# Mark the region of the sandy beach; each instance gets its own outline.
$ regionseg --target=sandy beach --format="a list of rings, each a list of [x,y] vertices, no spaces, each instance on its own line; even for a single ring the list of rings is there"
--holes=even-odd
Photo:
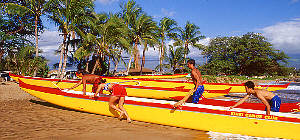
[[[135,121],[129,124],[124,120],[120,121],[116,118],[72,110],[54,105],[36,98],[23,91],[19,88],[17,83],[11,82],[7,82],[4,84],[0,84],[0,123],[1,121],[0,130],[0,139],[73,139],[97,139],[114,140],[118,139],[125,140],[129,139],[158,140],[196,140],[209,139],[209,135],[204,131],[193,130],[167,126]],[[152,116],[156,118],[160,116]]]

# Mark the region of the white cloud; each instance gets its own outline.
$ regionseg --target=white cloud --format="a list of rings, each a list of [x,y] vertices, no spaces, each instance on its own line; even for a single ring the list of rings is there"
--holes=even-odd
[[[211,38],[207,37],[207,38],[202,39],[197,42],[197,43],[207,46],[209,45]]]
[[[164,16],[171,17],[173,17],[174,16],[176,12],[174,11],[170,11],[164,8],[162,8],[161,11],[162,12]]]
[[[201,54],[202,51],[197,48],[190,46],[189,45],[190,53],[189,52],[188,57],[198,57],[201,56],[199,57],[203,56]],[[209,43],[211,39],[209,38],[204,38],[206,39],[202,39],[197,42],[199,44],[205,45],[205,46],[209,45]]]
[[[263,35],[267,37],[270,41],[273,44],[274,48],[284,51],[286,53],[294,54],[296,53],[300,53],[300,20],[299,18],[288,21],[279,23],[278,23],[274,25],[266,27],[260,30],[264,31],[263,32]]]
[[[300,0],[291,0],[291,3],[296,3]]]
[[[195,48],[191,46],[189,46],[190,52],[188,55],[188,57],[197,57],[201,56],[201,50],[200,50],[197,48]],[[197,43],[207,46],[209,43],[211,39],[212,38],[207,37],[209,38],[202,39],[197,42]],[[173,45],[174,41],[175,40],[172,40],[168,42],[167,45],[167,49],[169,49],[169,45]]]
[[[58,63],[59,59],[59,55],[55,55],[55,50],[57,50],[62,42],[63,38],[62,36],[59,36],[60,32],[56,31],[52,31],[46,30],[40,35],[39,40],[39,49],[40,49],[44,52],[41,55],[45,57],[45,58],[49,60],[50,68],[54,63]]]
[[[105,5],[110,4],[114,2],[118,2],[120,0],[96,0],[97,2],[101,2],[100,3]]]
[[[40,50],[41,48],[44,52],[48,52],[53,51],[59,48],[57,47],[62,43],[63,37],[58,35],[61,34],[61,33],[57,31],[52,31],[46,30],[40,35],[39,40],[39,44]]]

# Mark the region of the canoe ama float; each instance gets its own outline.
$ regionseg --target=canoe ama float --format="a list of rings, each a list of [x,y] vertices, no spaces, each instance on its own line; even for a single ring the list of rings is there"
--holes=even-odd
[[[172,100],[172,97],[180,96],[184,96],[189,93],[187,92],[191,89],[185,89],[181,87],[172,88],[166,87],[152,87],[137,85],[137,81],[120,81],[119,83],[126,87],[127,92],[128,96],[139,97],[149,98],[162,99],[167,99]],[[62,89],[67,88],[69,88],[76,84],[79,81],[68,80],[64,80],[60,81],[59,79],[51,79],[45,78],[31,77],[15,75],[10,76],[16,79],[23,79],[23,81],[26,81],[35,85],[42,86],[57,88],[58,87]],[[222,96],[228,94],[230,90],[230,87],[229,89],[223,90],[205,90],[204,97],[207,98]],[[91,84],[87,84],[87,92],[92,92],[92,86]],[[74,89],[74,90],[78,91],[82,91],[83,86],[81,85]]]
[[[271,115],[264,115],[265,111],[246,109],[242,109],[236,108],[230,111],[228,111],[226,107],[188,103],[183,106],[181,110],[174,110],[171,105],[176,102],[172,101],[159,100],[133,97],[126,97],[125,105],[124,106],[132,119],[134,120],[147,122],[166,125],[192,129],[217,132],[238,134],[262,137],[269,137],[293,139],[300,139],[300,119],[298,114],[275,112],[271,112]],[[102,96],[95,98],[91,98],[88,96],[83,96],[81,92],[77,91],[71,92],[73,91],[66,92],[62,91],[57,88],[45,87],[37,86],[30,83],[23,82],[22,79],[19,79],[19,85],[21,89],[36,97],[51,103],[61,106],[77,110],[93,113],[104,115],[117,117],[118,113],[108,107],[109,96]]]

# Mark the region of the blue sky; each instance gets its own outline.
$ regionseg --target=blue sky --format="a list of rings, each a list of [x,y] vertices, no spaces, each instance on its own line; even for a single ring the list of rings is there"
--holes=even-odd
[[[157,21],[166,16],[172,18],[178,22],[178,25],[183,27],[187,20],[199,26],[202,34],[208,38],[199,42],[202,43],[207,44],[210,39],[219,36],[239,36],[247,33],[248,32],[253,32],[262,33],[273,44],[274,48],[281,50],[288,54],[292,54],[292,61],[299,59],[297,53],[300,57],[300,0],[136,0],[137,4],[141,6],[143,10]],[[57,35],[57,29],[54,25],[47,22],[46,20],[45,24],[49,27],[41,37],[41,48],[46,50],[45,54],[49,52],[59,44],[63,39]],[[95,9],[97,13],[106,12],[112,12],[114,13],[120,11],[120,3],[125,1],[117,0],[95,0]],[[148,54],[151,56],[155,56],[159,53],[151,49]],[[196,55],[200,53],[200,51],[196,50],[190,56]],[[54,38],[49,42],[49,37]]]
[[[249,32],[259,32],[259,29],[276,24],[276,23],[288,21],[293,19],[300,18],[300,3],[296,0],[137,0],[136,2],[142,7],[145,12],[154,17],[157,21],[166,16],[173,18],[182,26],[188,21],[191,21],[200,27],[203,34],[209,37],[240,35]],[[96,0],[96,12],[106,11],[104,12],[115,12],[119,11],[119,3],[123,1]]]

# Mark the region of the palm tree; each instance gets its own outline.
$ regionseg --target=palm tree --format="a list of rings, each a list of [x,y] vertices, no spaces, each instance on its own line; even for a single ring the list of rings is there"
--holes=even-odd
[[[26,14],[30,14],[34,15],[35,19],[34,18],[35,26],[35,57],[37,60],[39,55],[38,42],[38,25],[41,19],[39,18],[43,15],[48,12],[49,12],[50,9],[54,7],[58,4],[58,0],[23,0],[25,1],[21,1],[25,4],[23,5],[15,3],[1,3],[1,5],[5,5],[6,10],[11,13],[14,14],[20,15],[21,16]],[[36,76],[37,70],[36,68],[33,75],[34,76]]]
[[[161,42],[161,44],[159,48],[160,52],[160,73],[162,70],[162,66],[161,68],[164,59],[165,49],[165,41],[167,38],[171,38],[175,36],[175,31],[177,27],[176,28],[177,24],[176,21],[173,20],[169,18],[165,17],[164,18],[160,20],[159,25],[159,35]]]
[[[179,47],[174,50],[174,46],[170,45],[169,46],[169,56],[167,58],[168,64],[164,64],[162,65],[168,68],[172,68],[173,72],[175,72],[175,70],[180,68],[180,67],[184,62],[184,54],[182,52],[184,51],[184,47]]]
[[[149,18],[151,19],[144,23],[147,23],[141,26],[143,27],[143,28],[141,32],[142,33],[141,36],[142,42],[144,47],[142,55],[142,60],[140,72],[140,75],[142,75],[142,70],[145,64],[145,56],[147,49],[148,51],[148,46],[153,47],[154,47],[154,45],[158,44],[158,28],[156,24],[157,23],[153,21],[151,17]]]
[[[199,30],[200,28],[194,24],[193,24],[188,21],[187,22],[184,28],[185,29],[179,28],[178,27],[178,32],[179,32],[175,38],[174,46],[183,46],[184,48],[184,63],[186,63],[186,59],[187,55],[189,52],[189,46],[195,47],[201,49],[202,47],[202,45],[197,43],[200,39],[204,39],[206,37],[202,35],[199,35],[202,33]]]
[[[99,65],[100,64],[100,60],[104,61],[107,56],[109,59],[113,59],[116,62],[120,59],[121,51],[129,51],[130,53],[130,43],[128,40],[128,33],[129,29],[127,27],[124,23],[123,19],[121,18],[116,14],[111,14],[105,18],[104,17],[105,21],[97,19],[97,17],[93,22],[96,24],[91,24],[92,27],[91,27],[93,34],[91,33],[84,34],[83,32],[80,33],[80,37],[81,35],[83,39],[83,44],[90,46],[94,46],[94,51],[98,56],[96,60],[96,63],[93,68],[92,73],[94,73],[96,69]],[[96,16],[100,18],[100,15]],[[105,66],[99,66],[103,68]]]
[[[153,40],[154,38],[153,31],[157,30],[157,27],[155,23],[150,16],[145,15],[147,14],[142,14],[142,15],[138,17],[136,21],[130,26],[132,26],[131,35],[134,41],[134,60],[135,68],[139,68],[140,67],[139,62],[140,57],[139,52],[138,45],[144,44],[143,43],[143,41],[149,39],[147,40],[151,39]],[[144,46],[147,47],[147,46],[148,45]]]
[[[36,69],[43,70],[47,65],[47,61],[44,57],[40,57],[36,58],[34,56],[35,51],[35,47],[34,46],[26,45],[26,46],[18,48],[14,48],[13,51],[10,51],[5,58],[5,68],[6,68],[14,72],[14,73],[18,73],[24,75],[32,75]]]
[[[125,3],[122,5],[121,6],[122,11],[120,13],[122,17],[123,18],[126,25],[130,30],[129,37],[131,46],[133,46],[134,43],[135,45],[135,38],[133,30],[134,25],[138,17],[141,16],[142,12],[143,12],[141,7],[140,6],[136,4],[136,2],[132,0],[128,0],[127,3]],[[135,63],[135,67],[137,67],[136,62],[137,64],[138,60],[136,60],[138,52],[137,53],[137,49],[132,49],[134,50],[130,57],[129,62],[127,68],[127,74],[131,66],[131,61],[134,56],[135,60],[134,58]]]
[[[22,15],[29,13],[34,15],[35,17],[35,38],[36,42],[35,51],[35,57],[38,57],[39,53],[38,48],[38,23],[40,19],[41,16],[47,12],[52,8],[58,3],[58,0],[23,0],[23,1],[25,4],[25,6],[14,3],[0,3],[3,4],[6,6],[6,10],[11,13],[13,14]]]
[[[53,9],[52,14],[50,17],[59,27],[59,29],[62,33],[63,37],[63,42],[61,46],[60,60],[59,65],[59,77],[62,79],[64,76],[65,71],[66,67],[68,48],[67,42],[68,40],[69,42],[71,34],[74,38],[74,32],[78,22],[78,19],[81,19],[85,17],[87,12],[92,11],[94,6],[93,2],[89,0],[76,1],[70,0],[60,0],[60,2],[57,8]]]
[[[86,61],[85,62],[85,71],[89,72],[89,57],[94,54],[97,54],[96,48],[97,49],[96,45],[97,40],[96,40],[99,35],[98,31],[96,30],[98,25],[103,24],[107,21],[108,17],[107,14],[97,14],[93,12],[86,16],[84,17],[86,17],[78,27],[76,27],[76,31],[81,41],[81,42],[78,49],[76,50],[74,55],[77,59]]]

